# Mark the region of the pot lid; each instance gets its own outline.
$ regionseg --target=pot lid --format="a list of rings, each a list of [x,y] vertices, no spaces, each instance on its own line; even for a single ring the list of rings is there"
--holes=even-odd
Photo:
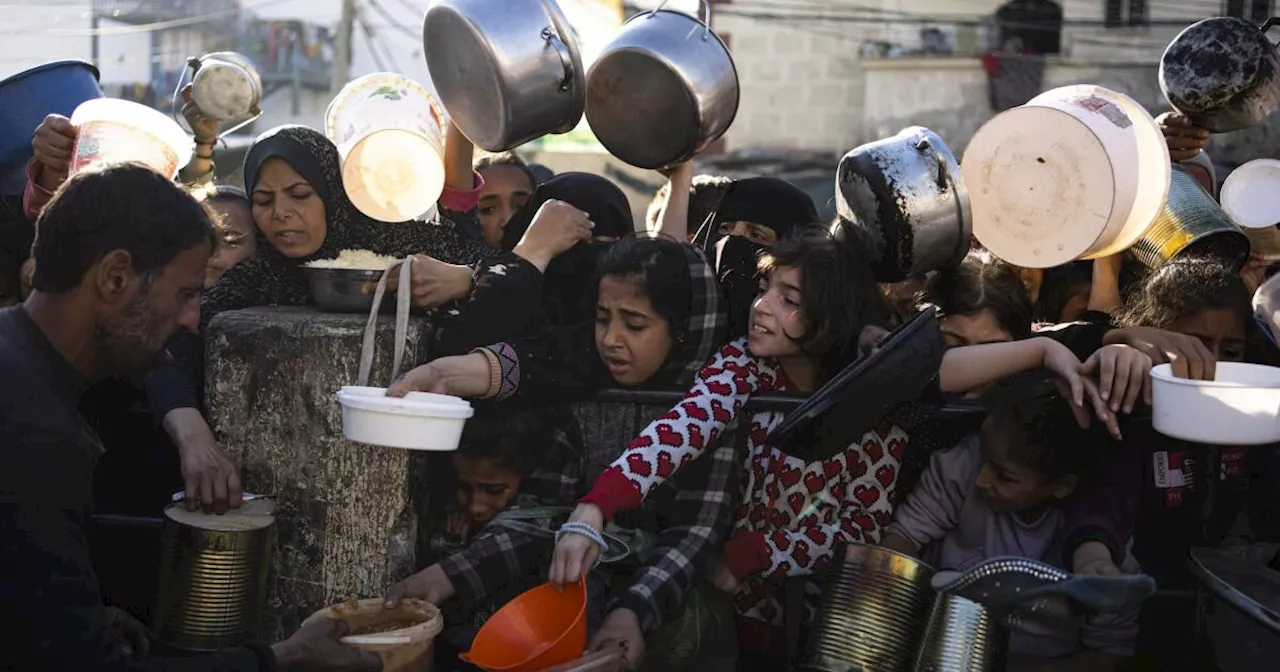
[[[246,502],[238,509],[232,509],[221,515],[205,513],[201,511],[189,511],[180,503],[170,504],[164,511],[166,517],[180,524],[204,530],[218,532],[232,532],[258,530],[273,524],[276,509],[273,499],[259,497],[250,499],[251,495],[246,495]]]
[[[347,386],[337,392],[338,401],[344,406],[361,410],[412,416],[454,419],[469,419],[475,413],[469,402],[459,397],[431,393],[411,392],[402,398],[386,397],[386,388]]]

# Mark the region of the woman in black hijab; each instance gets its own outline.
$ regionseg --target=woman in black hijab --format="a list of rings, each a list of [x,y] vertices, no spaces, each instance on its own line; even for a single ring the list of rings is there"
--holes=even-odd
[[[247,154],[243,171],[259,244],[257,255],[229,270],[207,293],[202,308],[202,323],[221,311],[268,305],[303,305],[310,302],[309,288],[302,267],[309,261],[334,258],[344,249],[358,249],[398,258],[417,253],[427,254],[443,262],[468,265],[498,252],[465,239],[454,222],[442,219],[437,223],[421,222],[385,223],[372,220],[354,207],[343,188],[337,149],[321,132],[302,126],[281,126],[259,136]],[[303,180],[285,179],[286,184],[260,184],[265,176],[289,175],[281,163]]]
[[[629,203],[624,193],[608,179],[588,173],[572,172],[558,175],[537,187],[532,197],[507,223],[503,233],[503,248],[517,252],[493,264],[480,264],[468,303],[449,313],[437,333],[437,352],[442,355],[462,354],[476,347],[554,329],[592,323],[595,313],[591,289],[599,257],[618,239],[634,233],[634,224]],[[593,225],[591,240],[581,242],[550,260],[544,273],[518,256],[520,242],[530,230],[540,209],[549,201],[561,201],[586,213]]]
[[[300,126],[281,126],[261,134],[247,153],[244,166],[245,187],[250,197],[257,247],[256,255],[230,268],[205,294],[201,309],[201,327],[220,312],[269,305],[306,305],[312,300],[303,268],[308,261],[337,257],[343,249],[358,249],[398,258],[421,252],[447,263],[470,264],[499,251],[466,240],[452,221],[389,223],[376,222],[358,211],[348,198],[342,184],[339,155],[335,146],[320,131]],[[202,406],[201,384],[204,343],[202,335],[186,333],[172,338],[168,348],[172,360],[157,368],[145,382],[153,414],[188,451],[224,461],[199,410]]]
[[[782,179],[770,177],[756,177],[737,181],[732,185],[717,209],[702,225],[695,236],[694,243],[703,249],[713,264],[726,296],[729,319],[729,338],[736,338],[746,334],[750,308],[759,286],[756,268],[759,254],[783,238],[795,228],[817,222],[818,214],[811,198],[797,187]]]

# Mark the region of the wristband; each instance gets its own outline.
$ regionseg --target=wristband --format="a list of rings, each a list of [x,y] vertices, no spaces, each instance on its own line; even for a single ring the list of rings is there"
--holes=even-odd
[[[555,543],[559,544],[564,535],[569,534],[577,534],[586,537],[592,541],[604,552],[608,550],[608,546],[600,532],[588,524],[580,521],[569,521],[561,525],[555,536]]]

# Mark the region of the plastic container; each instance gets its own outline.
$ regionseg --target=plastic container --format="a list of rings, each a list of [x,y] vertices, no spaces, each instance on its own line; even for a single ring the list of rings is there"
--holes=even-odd
[[[74,174],[91,166],[122,162],[139,162],[172,179],[190,160],[194,150],[194,142],[177,123],[160,112],[140,104],[118,99],[99,99],[86,102],[77,107],[70,120],[78,129],[70,173]]]
[[[403,599],[394,609],[386,609],[381,598],[374,598],[340,603],[321,609],[305,620],[303,627],[322,618],[346,621],[352,634],[340,640],[345,644],[361,650],[374,652],[381,658],[384,672],[430,672],[433,668],[434,639],[443,629],[444,621],[439,609],[428,602],[412,598]],[[408,627],[392,629],[397,624],[404,624]],[[369,630],[378,631],[368,634],[360,634]]]
[[[414,219],[429,211],[443,192],[445,176],[443,158],[445,117],[433,97],[417,82],[394,73],[374,73],[348,83],[331,103],[326,113],[325,132],[339,150],[344,188],[354,205],[369,217],[386,222],[401,222]]]
[[[1231,172],[1223,184],[1220,201],[1223,208],[1236,224],[1246,229],[1274,229],[1280,222],[1280,199],[1275,198],[1280,189],[1280,160],[1270,159],[1256,159],[1240,166]]]
[[[22,193],[26,183],[26,164],[33,157],[32,134],[47,115],[54,114],[70,117],[77,107],[86,101],[103,97],[97,68],[87,62],[71,60],[62,60],[48,63],[20,72],[0,81],[0,194]]]
[[[427,393],[413,392],[402,398],[387,397],[385,388],[345,386],[336,394],[343,411],[343,432],[347,439],[361,443],[413,450],[448,451],[457,449],[466,420],[472,417],[474,410],[468,402],[457,397]]]
[[[1169,191],[1170,167],[1163,138],[1152,116],[1139,104],[1120,93],[1096,86],[1069,86],[1047,91],[1023,106],[1003,112],[981,127],[968,144],[962,164],[962,174],[968,189],[974,222],[974,236],[996,255],[1016,265],[1029,268],[1051,268],[1077,259],[1113,255],[1137,241],[1160,213]]]
[[[581,657],[586,646],[587,625],[585,613],[586,601],[585,577],[575,586],[565,586],[562,591],[551,584],[545,584],[521,594],[491,616],[475,636],[471,651],[460,655],[462,660],[491,672],[535,672],[573,661]]]
[[[1153,384],[1153,426],[1156,431],[1170,437],[1198,443],[1221,445],[1263,445],[1280,441],[1280,368],[1244,363],[1219,362],[1216,366],[1216,380],[1200,381],[1173,377],[1170,364],[1158,365],[1151,370]]]

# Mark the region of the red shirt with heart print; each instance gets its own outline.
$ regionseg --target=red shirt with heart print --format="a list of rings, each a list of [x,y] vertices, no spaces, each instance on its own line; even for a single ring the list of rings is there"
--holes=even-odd
[[[778,412],[757,412],[742,421],[748,424],[748,451],[742,500],[732,536],[725,549],[724,562],[739,580],[747,580],[737,599],[740,615],[772,625],[782,625],[782,601],[776,582],[787,577],[809,576],[822,570],[830,560],[836,539],[878,544],[882,531],[891,521],[891,501],[907,439],[906,432],[895,426],[883,426],[864,435],[861,440],[826,461],[807,462],[765,442],[766,436],[785,416]],[[744,338],[725,345],[701,372],[682,402],[644,429],[623,454],[596,480],[583,502],[597,504],[609,520],[618,513],[638,507],[649,491],[708,449],[736,417],[752,394],[787,390],[792,387],[778,363],[750,355]]]

